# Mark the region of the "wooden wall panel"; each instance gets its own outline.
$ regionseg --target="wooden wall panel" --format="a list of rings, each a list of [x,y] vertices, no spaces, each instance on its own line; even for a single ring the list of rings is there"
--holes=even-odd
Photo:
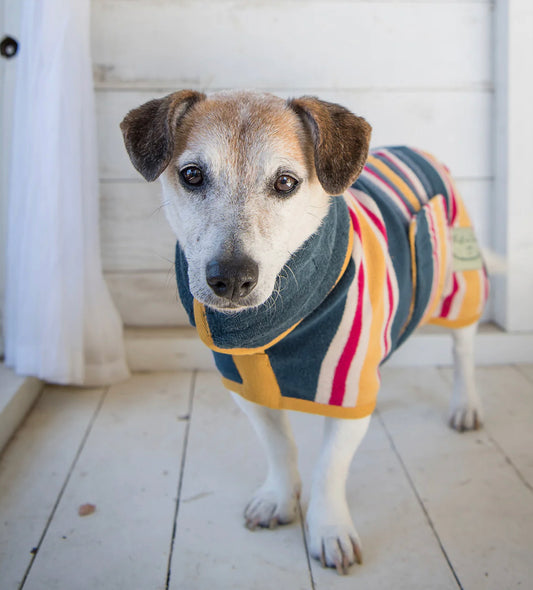
[[[488,86],[491,80],[489,52],[491,7],[489,2],[363,2],[312,0],[308,2],[280,0],[267,2],[168,0],[93,0],[93,55],[98,83],[107,85],[138,84],[155,86],[173,84],[206,88],[247,87],[270,88],[387,88]]]
[[[105,275],[112,296],[121,314],[124,323],[129,326],[184,326],[189,325],[186,313],[179,301],[174,272],[138,272],[110,272]]]
[[[101,230],[103,261],[110,288],[127,325],[186,325],[185,313],[177,303],[173,266],[174,239],[161,210],[159,183],[146,184],[133,168],[126,156],[118,124],[128,110],[146,101],[184,87],[210,91],[230,87],[260,88],[285,97],[312,94],[343,104],[373,124],[373,145],[408,144],[428,149],[444,161],[456,176],[483,244],[491,245],[492,137],[493,99],[491,53],[492,29],[492,0],[248,0],[92,0],[92,45],[97,101],[101,187]]]

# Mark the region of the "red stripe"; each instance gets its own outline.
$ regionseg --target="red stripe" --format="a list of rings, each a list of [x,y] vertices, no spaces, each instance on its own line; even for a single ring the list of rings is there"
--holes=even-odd
[[[329,403],[331,405],[341,406],[343,401],[346,389],[346,381],[349,370],[357,348],[361,332],[362,324],[362,313],[365,281],[364,270],[362,263],[358,270],[358,298],[354,320],[351,327],[349,336],[339,360],[334,375]],[[350,216],[354,230],[361,240],[361,231],[356,214],[349,208]]]
[[[343,401],[346,389],[346,382],[351,363],[355,355],[361,332],[362,324],[362,314],[365,279],[363,266],[361,265],[358,270],[358,301],[354,321],[351,327],[349,336],[336,368],[333,380],[331,395],[329,401],[330,405],[341,406]]]
[[[403,179],[407,185],[411,184],[413,193],[422,206],[427,199],[428,201],[428,196],[420,193],[415,186],[415,184],[409,176],[410,171],[411,175],[416,177],[414,170],[410,167],[398,157],[385,150],[380,150],[376,152],[374,152],[380,155],[396,168],[406,177],[409,182]],[[408,170],[409,172],[406,172],[402,167],[402,166]]]
[[[389,313],[387,321],[385,326],[384,339],[384,345],[385,355],[389,353],[390,348],[389,329],[393,313],[394,305],[393,297],[392,286],[390,278],[390,274],[387,269],[387,287],[389,302]]]
[[[449,171],[444,164],[440,163],[439,167],[435,166],[445,185],[448,191],[449,199],[451,203],[451,213],[450,224],[453,225],[456,219],[457,213],[457,199],[450,176]]]
[[[456,275],[454,272],[453,277],[453,285],[452,292],[444,299],[441,312],[439,317],[444,318],[448,316],[452,303],[453,299],[458,292],[459,286]]]
[[[450,225],[454,224],[457,217],[457,201],[455,195],[455,193],[452,187],[454,185],[450,184],[450,199],[452,203],[452,217],[450,220]]]
[[[386,185],[394,194],[397,198],[398,204],[405,210],[409,217],[413,217],[413,214],[408,207],[404,201],[401,195],[395,190],[394,186],[388,183],[387,181],[372,170],[368,168],[365,168],[365,171],[370,175],[377,179],[381,183]]]
[[[379,232],[383,235],[388,246],[388,237],[386,229],[382,222],[370,209],[366,207],[362,201],[357,200],[358,204],[362,207],[377,228]]]
[[[430,294],[430,298],[428,303],[431,304],[435,294],[435,286],[438,285],[439,277],[439,256],[438,241],[439,237],[437,231],[435,227],[435,221],[433,215],[431,215],[429,211],[426,211],[426,217],[430,230],[430,236],[432,241],[432,245],[433,271],[433,282]]]
[[[352,224],[352,226],[354,230],[360,239],[361,239],[361,231],[358,219],[356,214],[355,211],[350,208],[348,208]]]

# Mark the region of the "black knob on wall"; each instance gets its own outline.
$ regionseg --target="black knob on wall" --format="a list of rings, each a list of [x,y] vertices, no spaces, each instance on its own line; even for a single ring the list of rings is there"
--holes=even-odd
[[[7,59],[11,58],[15,56],[18,50],[18,43],[13,37],[5,36],[2,40],[0,44],[0,54]]]

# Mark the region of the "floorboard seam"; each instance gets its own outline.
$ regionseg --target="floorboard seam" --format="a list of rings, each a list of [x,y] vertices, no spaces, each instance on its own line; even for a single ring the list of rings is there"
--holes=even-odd
[[[486,434],[491,442],[503,457],[508,465],[512,468],[518,478],[521,482],[529,491],[533,493],[533,487],[512,460],[507,454],[503,448],[496,440],[487,428],[484,426]]]
[[[499,452],[503,456],[505,460],[513,470],[518,478],[525,487],[531,492],[533,492],[533,486],[522,473],[518,467],[506,452],[503,447],[499,444],[485,424],[484,427],[486,433],[489,439]],[[531,378],[524,372],[520,369],[520,365],[514,364],[510,366],[525,379],[531,383]]]
[[[527,372],[523,370],[520,364],[512,364],[514,365],[510,365],[514,368],[528,381],[533,384],[533,381],[530,376]]]
[[[434,524],[409,472],[402,458],[390,432],[388,430],[379,410],[376,410],[375,413],[382,426],[394,453],[415,496],[425,516],[427,522],[438,544],[451,572],[460,590],[465,590],[453,566]]]
[[[103,388],[103,390],[97,405],[86,428],[83,436],[73,460],[70,466],[64,482],[56,499],[37,545],[32,551],[32,557],[25,572],[22,580],[19,586],[19,590],[22,590],[26,582],[38,553],[43,543],[61,500],[67,487],[73,472],[90,434],[97,417],[108,394],[110,387]]]
[[[178,520],[181,496],[188,444],[193,408],[193,402],[197,378],[198,371],[194,370],[191,377],[188,406],[187,421],[184,434],[183,445],[177,489],[177,494],[174,515],[172,532],[167,567],[167,573],[165,585],[165,590],[169,590],[171,575],[171,568],[177,530],[177,522]]]
[[[316,587],[313,575],[310,556],[309,551],[305,529],[305,522],[303,512],[301,505],[300,499],[299,498],[297,504],[299,513],[301,530],[304,546],[308,568],[311,586],[311,590],[316,590]]]

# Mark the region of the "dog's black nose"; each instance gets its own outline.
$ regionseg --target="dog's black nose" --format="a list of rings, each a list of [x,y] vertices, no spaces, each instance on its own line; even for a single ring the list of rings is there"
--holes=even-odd
[[[206,278],[207,282],[215,294],[219,296],[235,302],[249,294],[255,288],[258,278],[258,264],[250,258],[246,257],[240,257],[232,259],[213,260],[206,265]]]

